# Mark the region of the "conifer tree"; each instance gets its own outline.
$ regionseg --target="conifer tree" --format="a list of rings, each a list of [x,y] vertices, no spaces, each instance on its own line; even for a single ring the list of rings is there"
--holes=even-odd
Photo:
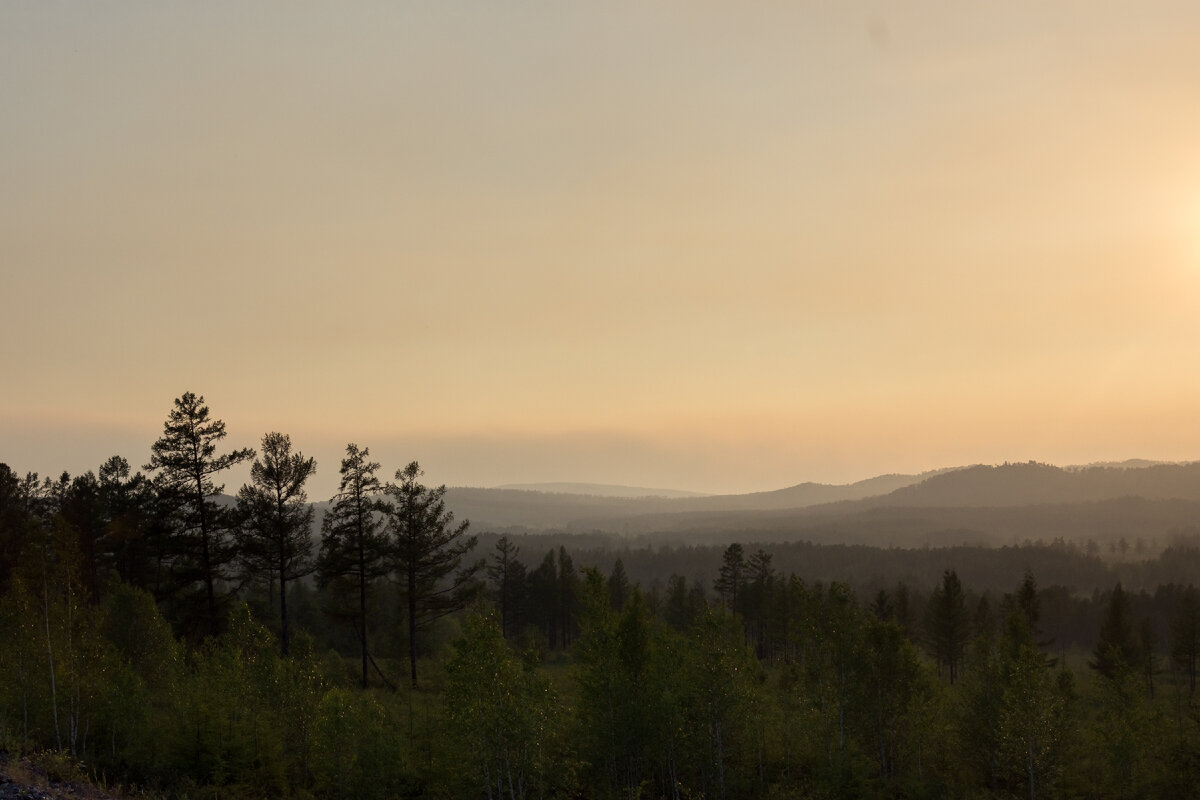
[[[238,513],[242,523],[238,530],[239,558],[245,571],[251,575],[267,574],[278,584],[280,607],[280,635],[281,653],[287,657],[289,650],[289,623],[287,605],[287,583],[310,575],[314,569],[311,534],[313,510],[303,486],[316,469],[315,459],[292,452],[290,436],[272,431],[264,435],[260,458],[254,461],[251,470],[251,483],[242,486],[238,494]]]
[[[714,583],[714,588],[725,604],[732,611],[737,612],[741,610],[741,598],[745,579],[746,565],[743,546],[737,542],[728,546],[724,552],[722,565],[719,571],[718,577]]]
[[[123,457],[114,455],[103,463],[98,471],[99,489],[105,517],[104,554],[108,566],[116,571],[125,582],[141,588],[150,588],[153,584],[153,535],[156,527],[152,524],[154,499],[152,486],[141,472],[131,475],[130,463]]]
[[[1128,598],[1119,581],[1110,596],[1108,605],[1101,626],[1093,660],[1089,661],[1089,666],[1105,677],[1111,679],[1117,678],[1128,670],[1136,668],[1140,663],[1140,650],[1134,630]]]
[[[34,492],[38,476],[29,473],[23,480],[5,463],[0,463],[0,596],[8,590],[11,575],[20,561],[33,519]]]
[[[363,688],[367,686],[369,657],[367,608],[369,589],[373,582],[387,573],[387,537],[382,533],[380,513],[383,508],[380,498],[383,486],[376,473],[381,464],[369,460],[369,449],[350,442],[346,448],[346,457],[341,461],[339,490],[331,501],[331,507],[323,519],[322,538],[317,564],[318,581],[322,587],[342,585],[356,596],[356,611],[350,613],[359,640]]]
[[[232,544],[230,515],[215,502],[225,487],[214,482],[216,475],[254,456],[254,449],[245,448],[218,455],[216,446],[226,435],[224,421],[212,419],[202,396],[187,392],[175,400],[161,436],[152,446],[152,457],[144,469],[153,472],[157,491],[172,509],[173,527],[170,537],[170,567],[174,584],[185,591],[202,587],[206,628],[214,636],[218,629],[218,584],[229,578],[236,551]]]
[[[618,557],[614,564],[606,582],[610,605],[614,612],[619,613],[623,611],[631,590],[631,585],[624,567],[622,559]]]
[[[696,611],[692,608],[686,578],[678,574],[672,574],[668,581],[663,612],[664,619],[670,627],[679,632],[685,631],[691,624],[696,615]]]
[[[558,613],[558,628],[561,645],[564,649],[570,646],[578,629],[576,614],[578,607],[578,596],[580,589],[580,580],[573,563],[564,546],[560,546],[558,553],[558,573],[557,577],[558,597],[557,607]]]
[[[396,484],[388,483],[384,490],[389,498],[387,513],[394,573],[398,579],[400,594],[406,606],[410,675],[413,688],[417,685],[417,637],[434,621],[464,607],[477,590],[475,576],[484,565],[483,560],[460,568],[463,556],[474,548],[477,538],[466,534],[469,524],[466,520],[454,526],[454,515],[445,508],[445,485],[430,490],[418,481],[423,472],[415,461],[395,473]]]
[[[545,636],[546,646],[550,649],[554,649],[558,641],[560,596],[557,565],[554,550],[548,550],[538,567],[529,573],[527,581],[529,605],[529,621],[540,629]]]
[[[502,536],[495,545],[496,553],[492,555],[493,563],[487,568],[488,575],[495,585],[496,595],[500,613],[499,619],[502,636],[507,639],[518,632],[523,620],[523,609],[525,602],[526,569],[524,564],[516,558],[519,548],[511,543],[507,536]]]
[[[934,589],[929,602],[926,623],[932,652],[937,662],[940,675],[943,665],[947,670],[950,684],[955,682],[964,659],[969,631],[969,624],[961,582],[954,570],[945,570],[941,584]]]
[[[1200,595],[1195,586],[1189,585],[1184,591],[1171,620],[1171,657],[1174,664],[1187,677],[1189,694],[1195,694],[1197,679],[1197,664],[1200,659]]]

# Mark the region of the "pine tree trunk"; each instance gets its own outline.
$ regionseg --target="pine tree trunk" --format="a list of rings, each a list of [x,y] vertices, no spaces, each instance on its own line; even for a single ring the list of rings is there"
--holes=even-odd
[[[289,625],[287,607],[287,602],[285,572],[282,556],[280,557],[280,571],[279,590],[281,622],[281,651],[283,656],[287,657],[289,653]]]
[[[411,684],[413,688],[417,688],[416,647],[416,636],[417,632],[416,615],[416,584],[415,567],[410,566],[408,573],[408,648],[409,652]]]
[[[58,750],[62,749],[61,737],[58,716],[58,712],[56,696],[56,680],[49,617],[49,605],[48,582],[45,571],[45,567],[43,563],[43,607],[48,659],[52,709],[56,740],[56,745]]]
[[[362,667],[362,688],[366,690],[368,683],[368,658],[366,624],[367,626],[366,602],[365,546],[361,502],[360,498],[359,503],[357,523],[358,566],[359,588],[360,643]]]
[[[205,585],[210,634],[215,637],[218,633],[217,622],[215,592],[211,559],[208,523],[201,475],[197,473],[196,478],[197,498],[202,546],[202,563]]]

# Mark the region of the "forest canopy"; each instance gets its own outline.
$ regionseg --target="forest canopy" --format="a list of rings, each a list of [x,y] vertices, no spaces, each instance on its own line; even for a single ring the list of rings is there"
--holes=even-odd
[[[1098,553],[1077,542],[903,550],[730,538],[722,544],[665,544],[594,535],[474,531],[447,506],[445,487],[426,487],[417,462],[398,467],[389,483],[365,446],[347,445],[338,491],[319,520],[304,487],[318,466],[280,432],[265,433],[258,448],[223,448],[224,426],[194,394],[177,399],[143,474],[118,455],[84,475],[42,478],[0,465],[0,630],[0,749],[166,796],[317,797],[827,797],[834,796],[1125,797],[1187,795],[1200,781],[1200,710],[1195,695],[1200,643],[1200,594],[1188,578],[1200,564],[1200,550],[1181,538],[1162,554]],[[252,460],[251,480],[230,497],[220,484],[229,465]]]

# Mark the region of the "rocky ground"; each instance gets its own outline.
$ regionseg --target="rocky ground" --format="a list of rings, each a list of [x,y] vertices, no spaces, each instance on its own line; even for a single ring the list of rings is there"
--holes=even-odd
[[[114,796],[104,793],[83,780],[57,780],[50,777],[45,770],[26,758],[17,760],[0,753],[0,800],[116,800]]]

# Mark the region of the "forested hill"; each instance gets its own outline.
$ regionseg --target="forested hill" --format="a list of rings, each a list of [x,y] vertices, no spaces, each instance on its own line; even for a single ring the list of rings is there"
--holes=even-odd
[[[525,489],[453,487],[447,491],[447,504],[459,518],[467,518],[477,525],[506,527],[515,526],[537,529],[583,529],[620,530],[631,520],[648,515],[741,511],[774,511],[861,499],[886,494],[921,481],[937,473],[930,472],[919,475],[884,475],[845,485],[822,484],[807,482],[779,490],[744,494],[674,497],[652,495],[635,497],[561,491],[538,491]]]
[[[869,505],[895,507],[1022,506],[1049,503],[1084,503],[1136,497],[1152,500],[1181,500],[1200,501],[1200,462],[1181,464],[1158,464],[1133,468],[1105,466],[1066,468],[1031,462],[996,466],[979,465],[933,475],[918,483],[898,488],[886,496],[873,499]]]
[[[708,493],[683,490],[641,487],[607,484],[600,484],[573,482],[550,482],[544,483],[507,484],[493,488],[508,490],[529,491],[563,494],[585,495],[630,498],[662,497],[669,498],[702,497],[711,495]]]
[[[803,484],[775,492],[693,498],[618,498],[488,489],[451,489],[447,496],[449,507],[477,528],[611,532],[666,537],[677,541],[716,542],[739,536],[770,541],[807,541],[908,547],[971,544],[997,545],[1039,539],[1094,540],[1103,546],[1115,546],[1123,538],[1131,549],[1140,539],[1148,546],[1164,546],[1173,535],[1200,522],[1200,463],[1062,468],[1033,462],[945,470],[920,476],[886,476],[845,486]]]

